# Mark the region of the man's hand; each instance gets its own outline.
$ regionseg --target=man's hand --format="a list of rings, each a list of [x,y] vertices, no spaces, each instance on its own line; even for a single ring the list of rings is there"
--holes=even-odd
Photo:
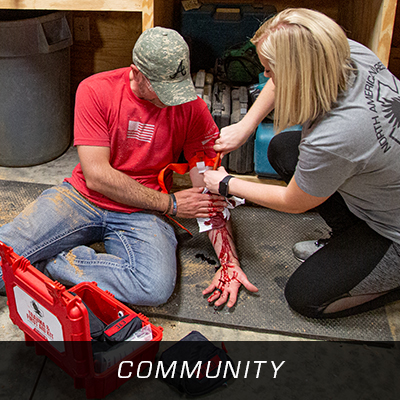
[[[222,196],[209,193],[203,193],[204,187],[195,187],[174,193],[177,201],[177,216],[183,218],[205,218],[214,217],[218,212],[222,212],[227,205],[226,201]]]
[[[215,275],[213,280],[209,287],[203,291],[203,295],[212,293],[208,298],[209,303],[215,301],[214,306],[218,307],[227,302],[227,307],[232,307],[236,302],[239,289],[242,284],[244,285],[246,289],[252,292],[257,292],[258,288],[251,284],[242,270],[239,266],[232,264],[222,264],[220,268]]]

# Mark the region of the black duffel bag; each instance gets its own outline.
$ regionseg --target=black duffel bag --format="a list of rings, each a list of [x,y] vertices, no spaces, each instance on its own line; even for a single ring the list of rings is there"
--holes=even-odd
[[[186,393],[193,396],[206,394],[219,387],[225,384],[232,376],[233,361],[224,350],[216,346],[200,333],[196,331],[192,332],[163,352],[160,357],[164,370],[171,372],[160,377],[160,379],[176,388],[182,393]],[[174,362],[176,365],[173,369]],[[231,363],[230,367],[227,363]]]

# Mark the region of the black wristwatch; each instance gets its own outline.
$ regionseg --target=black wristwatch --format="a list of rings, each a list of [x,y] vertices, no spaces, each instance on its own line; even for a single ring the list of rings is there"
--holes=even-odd
[[[235,178],[231,175],[228,175],[222,179],[219,184],[219,194],[224,197],[230,197],[229,192],[229,183],[230,179]]]

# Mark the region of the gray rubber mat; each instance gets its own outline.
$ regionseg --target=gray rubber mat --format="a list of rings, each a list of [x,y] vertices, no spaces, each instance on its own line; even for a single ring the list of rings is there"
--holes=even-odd
[[[0,226],[10,221],[31,202],[38,197],[39,193],[52,186],[42,184],[19,182],[14,181],[0,180]]]
[[[206,234],[195,234],[193,238],[188,239],[188,234],[178,230],[180,268],[176,289],[167,303],[160,307],[142,307],[138,309],[148,316],[169,317],[174,319],[258,331],[319,339],[368,341],[389,341],[393,340],[385,309],[383,308],[358,315],[339,319],[320,320],[303,317],[290,309],[284,297],[284,287],[289,277],[300,264],[292,255],[292,246],[298,241],[315,239],[328,236],[328,227],[319,215],[311,212],[299,215],[287,214],[259,207],[241,206],[232,211],[232,219],[236,243],[242,267],[250,281],[259,288],[259,292],[254,294],[241,287],[237,303],[231,310],[225,307],[217,312],[201,293],[210,283],[214,275],[217,258]],[[197,232],[197,225],[194,221],[180,220],[192,233]]]
[[[327,320],[316,320],[303,317],[291,310],[285,301],[283,291],[289,277],[299,265],[292,255],[291,247],[298,241],[320,238],[328,235],[328,229],[323,220],[315,213],[295,215],[281,213],[259,207],[242,206],[232,211],[232,219],[236,243],[242,267],[250,281],[260,289],[255,295],[242,287],[239,294],[237,303],[232,309],[224,308],[215,310],[201,293],[210,283],[214,275],[217,264],[217,258],[206,234],[199,234],[196,221],[192,220],[179,220],[195,235],[191,238],[181,229],[177,227],[179,270],[175,291],[167,303],[159,307],[134,307],[135,311],[142,312],[149,317],[164,317],[183,321],[196,322],[227,327],[310,338],[340,340],[373,341],[393,341],[385,308],[346,318]],[[7,223],[49,186],[31,183],[24,183],[0,180],[0,225]]]

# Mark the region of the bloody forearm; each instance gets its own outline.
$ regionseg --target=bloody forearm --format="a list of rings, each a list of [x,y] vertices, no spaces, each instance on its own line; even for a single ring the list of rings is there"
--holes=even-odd
[[[218,289],[223,290],[232,280],[236,280],[237,274],[234,270],[231,275],[229,269],[239,265],[239,262],[235,245],[233,239],[230,221],[228,221],[221,227],[215,228],[208,232],[209,238],[220,261],[221,267],[221,274],[218,286]]]

